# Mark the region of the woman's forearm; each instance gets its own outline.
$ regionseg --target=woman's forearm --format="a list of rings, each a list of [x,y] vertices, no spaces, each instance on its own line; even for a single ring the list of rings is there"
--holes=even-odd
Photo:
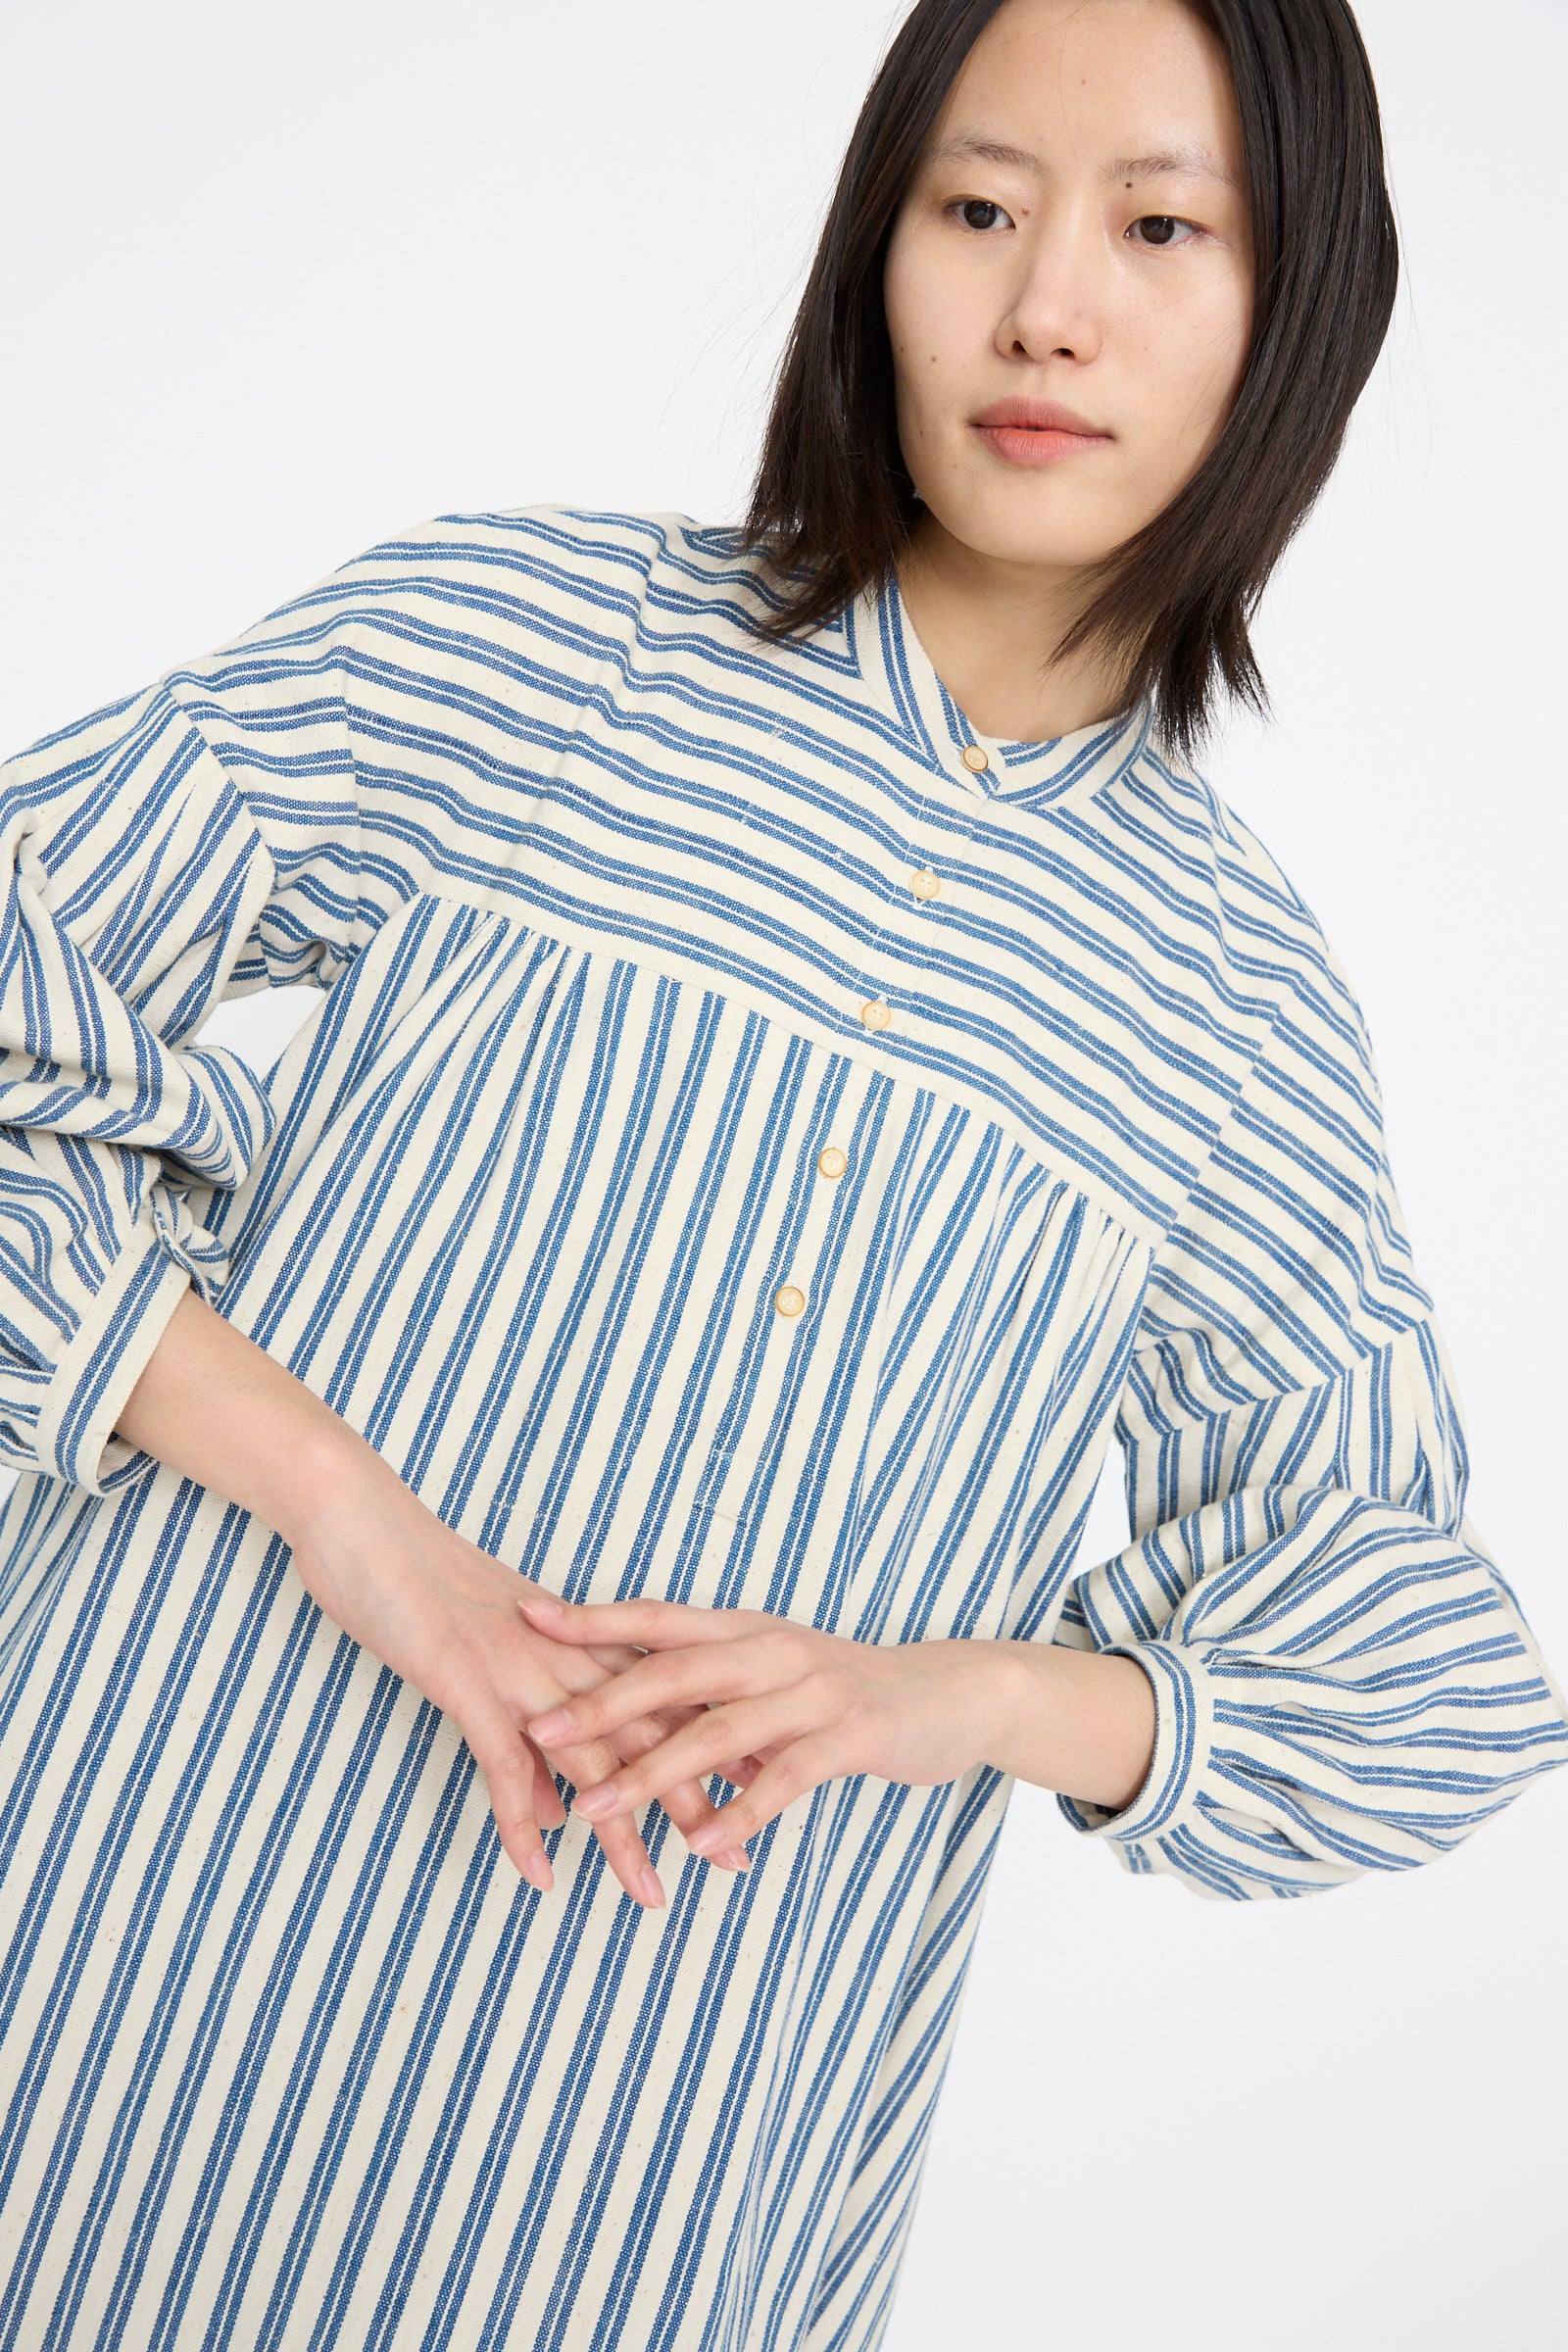
[[[368,1484],[401,1481],[374,1448],[300,1380],[190,1290],[182,1297],[117,1423],[118,1431],[128,1443],[251,1512],[294,1544],[350,1490],[363,1494]]]

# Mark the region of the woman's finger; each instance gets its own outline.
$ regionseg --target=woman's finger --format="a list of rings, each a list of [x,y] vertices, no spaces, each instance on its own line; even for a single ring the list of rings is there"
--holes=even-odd
[[[646,1652],[629,1644],[608,1644],[592,1643],[581,1647],[563,1645],[562,1657],[589,1658],[612,1674],[622,1672],[637,1662]]]
[[[599,1842],[614,1875],[629,1895],[645,1907],[657,1907],[663,1902],[663,1892],[636,1824],[629,1820],[610,1826],[610,1836],[599,1835]],[[550,1767],[578,1788],[615,1770],[620,1763],[619,1753],[609,1741],[593,1740],[554,1746],[542,1741],[530,1743],[544,1754]],[[550,1690],[555,1677],[540,1673],[537,1659],[529,1676],[534,1692]],[[525,1739],[525,1728],[519,1720],[513,1728],[515,1738]],[[530,1700],[511,1701],[519,1716]],[[560,1684],[554,1684],[559,1698]],[[532,1883],[543,1884],[536,1876]]]
[[[526,1622],[560,1642],[584,1645],[608,1642],[629,1643],[643,1649],[723,1642],[782,1622],[764,1612],[726,1608],[709,1609],[647,1597],[601,1603],[575,1603],[538,1590],[520,1594],[517,1605]]]
[[[609,1741],[616,1756],[616,1771],[622,1761],[636,1759],[662,1746],[682,1724],[698,1719],[706,1710],[699,1708],[684,1708],[669,1714],[640,1716],[618,1729]],[[685,1838],[716,1817],[715,1808],[702,1781],[690,1779],[670,1787],[662,1793],[660,1804]],[[708,1857],[719,1867],[731,1870],[749,1868],[748,1857],[719,1848]]]
[[[647,1909],[664,1908],[665,1893],[634,1817],[630,1813],[594,1825],[596,1835],[610,1867],[629,1894]]]
[[[527,1742],[534,1761],[534,1805],[536,1821],[541,1830],[554,1830],[563,1826],[566,1818],[566,1809],[553,1774],[544,1756],[534,1743]]]
[[[711,1644],[691,1652],[687,1667],[702,1691],[701,1704],[667,1701],[647,1711],[647,1719],[630,1719],[611,1733],[609,1725],[583,1725],[584,1733],[607,1732],[623,1758],[641,1755],[652,1743],[719,1699],[711,1687],[728,1654]],[[629,1643],[559,1643],[530,1625],[531,1638],[544,1641],[553,1673],[568,1687],[567,1711],[582,1693],[607,1689],[601,1678],[581,1670],[588,1659],[618,1678],[645,1660],[672,1659],[677,1652],[642,1649]],[[779,1636],[809,1641],[813,1631],[762,1612],[730,1612],[732,1640],[750,1625],[754,1634],[767,1635],[780,1655],[767,1663],[779,1681],[798,1672],[798,1660],[783,1654]],[[713,1807],[704,1787],[694,1781],[666,1793],[662,1803],[684,1835],[713,1816]],[[723,1759],[713,1767],[714,1773],[737,1787],[748,1786],[766,1757],[755,1754]],[[756,1677],[725,1676],[729,1695],[762,1687]],[[523,1597],[552,1597],[530,1583]],[[680,1619],[684,1604],[656,1604]],[[617,1713],[635,1695],[621,1691],[617,1699]],[[575,1726],[568,1721],[564,1733],[550,1732],[553,1738],[571,1737]],[[651,1737],[648,1724],[664,1726]],[[727,1866],[744,1867],[738,1855]],[[525,1728],[531,1718],[519,1717]]]
[[[639,1759],[620,1765],[599,1785],[581,1784],[573,1808],[584,1818],[597,1823],[625,1815],[692,1778],[701,1778],[739,1753],[748,1752],[757,1741],[800,1736],[811,1719],[803,1710],[799,1690],[773,1692],[713,1708]],[[730,1841],[711,1838],[711,1823],[695,1850],[710,1851]],[[728,1817],[735,1799],[716,1814],[719,1821]]]
[[[555,1882],[535,1814],[536,1759],[534,1747],[515,1728],[498,1702],[481,1687],[466,1694],[466,1703],[453,1709],[463,1735],[486,1783],[492,1811],[503,1848],[521,1876],[541,1891],[548,1891]]]
[[[671,1735],[703,1714],[703,1707],[661,1707],[658,1715],[639,1715],[610,1736],[609,1743],[624,1762],[632,1762],[664,1743]],[[661,1803],[681,1836],[714,1817],[714,1803],[701,1781],[683,1781],[662,1794]],[[725,1860],[721,1853],[714,1853],[713,1860]]]
[[[558,1747],[564,1740],[608,1739],[643,1715],[709,1706],[798,1679],[796,1673],[775,1659],[770,1667],[755,1638],[722,1647],[652,1652],[624,1671],[524,1721],[529,1737]]]
[[[564,1695],[572,1704],[580,1694],[610,1688],[612,1679],[644,1663],[650,1654],[628,1644],[559,1645],[530,1627],[526,1637],[554,1679],[568,1686]],[[676,1729],[706,1713],[706,1707],[694,1704],[632,1713],[624,1706],[616,1711],[626,1717],[608,1737],[617,1763],[639,1757],[663,1743]],[[693,1833],[715,1818],[715,1808],[704,1782],[691,1778],[664,1790],[661,1800],[664,1812],[688,1841]],[[614,1857],[625,1865],[617,1874],[625,1885],[628,1868],[640,1900],[652,1897],[653,1884],[642,1856],[619,1847]],[[749,1857],[720,1847],[707,1857],[717,1867],[730,1871],[749,1869]],[[726,1757],[714,1769],[727,1779],[724,1766],[740,1761]],[[519,1708],[514,1711],[520,1728],[526,1729],[528,1717]],[[568,1733],[553,1740],[554,1751],[560,1751]],[[552,1811],[548,1826],[557,1825]]]
[[[847,1768],[835,1731],[830,1727],[808,1732],[783,1747],[761,1770],[749,1788],[718,1809],[715,1821],[698,1830],[689,1841],[695,1850],[706,1854],[711,1845],[743,1845],[794,1800],[821,1784],[842,1775]]]
[[[637,1716],[608,1737],[619,1760],[635,1759],[662,1743],[676,1730],[706,1711],[701,1707],[689,1706]],[[715,1809],[704,1784],[693,1779],[667,1790],[661,1800],[664,1810],[684,1835],[714,1817]],[[709,1857],[724,1869],[749,1867],[744,1856],[735,1857],[719,1851]]]
[[[718,1817],[704,1782],[692,1777],[662,1790],[659,1803],[689,1844],[693,1833]],[[624,1761],[633,1761],[662,1746],[680,1723],[646,1717],[616,1735],[613,1743]],[[707,1859],[723,1869],[742,1870],[750,1868],[750,1861],[743,1851],[719,1847],[710,1851]],[[680,1722],[696,1720],[705,1710],[682,1710]]]
[[[646,1907],[661,1907],[666,1899],[642,1838],[628,1812],[623,1821],[594,1825],[607,1859],[625,1890]],[[602,1740],[555,1750],[563,1773],[579,1790],[620,1769],[620,1758],[612,1746]]]
[[[567,1695],[608,1686],[608,1678],[642,1661],[645,1653],[626,1645],[596,1645],[592,1651],[556,1644],[530,1627],[522,1636],[530,1650],[529,1666],[545,1665],[555,1688],[556,1703]],[[600,1842],[622,1884],[638,1900],[657,1905],[663,1895],[647,1852],[617,1832]],[[689,1707],[673,1718],[666,1714],[637,1716],[620,1728],[609,1746],[608,1770],[662,1743],[678,1725],[703,1710]],[[714,1818],[714,1808],[706,1788],[695,1781],[669,1791],[662,1807],[684,1837]],[[731,1871],[749,1866],[746,1858],[721,1849],[709,1858],[719,1868]],[[551,1780],[552,1803],[540,1816],[552,1829],[566,1817]],[[561,1756],[563,1776],[586,1785],[586,1777],[603,1778],[602,1771],[579,1777]],[[526,1707],[539,1699],[512,1706],[519,1729],[526,1730]],[[563,1751],[564,1740],[553,1742],[554,1752]]]

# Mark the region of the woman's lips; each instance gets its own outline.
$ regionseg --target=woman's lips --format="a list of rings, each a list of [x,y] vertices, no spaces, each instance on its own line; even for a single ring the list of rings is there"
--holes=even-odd
[[[1013,463],[1035,466],[1052,463],[1064,457],[1109,445],[1111,435],[1082,433],[1054,428],[1023,427],[1015,425],[979,425],[974,428],[996,453]]]

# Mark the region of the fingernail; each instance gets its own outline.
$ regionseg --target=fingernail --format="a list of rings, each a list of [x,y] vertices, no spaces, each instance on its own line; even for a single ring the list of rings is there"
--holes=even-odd
[[[555,1742],[564,1737],[572,1728],[572,1718],[567,1710],[556,1709],[530,1721],[526,1727],[529,1737],[549,1742]]]
[[[559,1613],[565,1605],[558,1595],[542,1592],[520,1595],[517,1605],[525,1611],[537,1610],[544,1614]]]
[[[687,1836],[686,1842],[690,1850],[705,1855],[714,1854],[726,1838],[726,1831],[715,1821],[710,1821],[697,1828]]]
[[[656,1908],[665,1907],[665,1897],[660,1879],[652,1866],[647,1866],[639,1875],[638,1885],[642,1896],[649,1905]]]
[[[717,1853],[714,1858],[737,1870],[745,1871],[751,1867],[751,1858],[743,1849],[736,1847],[728,1847]]]
[[[550,1891],[554,1886],[553,1874],[548,1858],[541,1850],[529,1856],[524,1866],[524,1875],[539,1891]]]
[[[575,1809],[579,1815],[592,1820],[600,1818],[609,1813],[616,1803],[619,1792],[612,1783],[597,1785],[575,1798]]]

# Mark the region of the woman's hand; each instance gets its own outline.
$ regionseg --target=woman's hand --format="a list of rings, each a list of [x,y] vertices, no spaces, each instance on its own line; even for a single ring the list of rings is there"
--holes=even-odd
[[[531,1736],[544,1742],[602,1743],[628,1723],[679,1712],[687,1719],[667,1738],[592,1788],[579,1780],[575,1810],[604,1828],[630,1818],[635,1808],[743,1757],[760,1758],[758,1768],[726,1771],[745,1788],[709,1824],[687,1835],[687,1845],[706,1855],[724,1845],[739,1846],[794,1799],[828,1779],[864,1772],[906,1785],[935,1786],[960,1776],[984,1761],[1012,1644],[968,1641],[933,1641],[882,1646],[855,1642],[760,1611],[699,1608],[654,1599],[576,1605],[537,1592],[516,1601],[521,1613],[563,1644],[620,1640],[650,1652],[600,1687],[524,1723]]]
[[[620,1667],[630,1670],[639,1653],[623,1645],[560,1643],[518,1616],[518,1594],[539,1595],[539,1589],[444,1524],[401,1481],[377,1475],[347,1490],[293,1542],[294,1567],[327,1616],[454,1719],[484,1774],[502,1845],[519,1872],[541,1890],[554,1885],[539,1827],[558,1828],[566,1816],[544,1757],[579,1788],[598,1782],[663,1743],[685,1718],[634,1708],[620,1712],[613,1738],[593,1736],[551,1744],[529,1740],[526,1720],[569,1699],[574,1705]],[[625,1890],[650,1908],[665,1900],[642,1838],[628,1816],[596,1826],[599,1842]],[[663,1807],[688,1839],[717,1818],[702,1783],[678,1776],[666,1784]],[[710,1851],[724,1867],[747,1867],[748,1858],[721,1836]]]

